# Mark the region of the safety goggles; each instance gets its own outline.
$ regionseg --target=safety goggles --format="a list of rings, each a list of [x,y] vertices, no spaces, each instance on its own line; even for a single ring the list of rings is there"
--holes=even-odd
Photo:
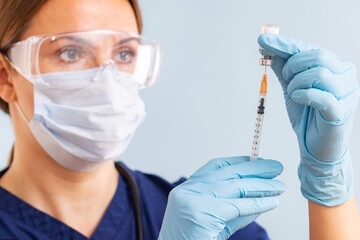
[[[132,74],[132,79],[137,83],[140,88],[151,86],[156,80],[159,72],[161,57],[161,50],[158,44],[139,35],[131,33],[106,30],[93,30],[95,31],[72,32],[50,35],[44,35],[32,36],[23,41],[18,42],[10,46],[6,54],[9,62],[18,72],[31,82],[35,83],[42,80],[41,75],[51,73],[61,73],[86,70],[96,68],[110,64],[114,66],[121,72]]]

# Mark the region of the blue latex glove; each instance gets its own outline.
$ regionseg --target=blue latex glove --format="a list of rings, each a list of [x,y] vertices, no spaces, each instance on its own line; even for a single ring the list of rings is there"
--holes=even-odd
[[[232,157],[212,160],[201,168],[186,181],[182,184],[175,188],[170,192],[167,206],[161,229],[159,236],[159,240],[227,239],[238,230],[246,226],[257,218],[260,214],[268,211],[278,206],[277,196],[284,192],[285,187],[283,183],[277,180],[271,179],[281,174],[283,167],[279,162],[272,160],[260,160],[249,162],[249,157]]]
[[[337,56],[328,50],[318,47],[313,44],[274,34],[262,34],[258,40],[259,45],[275,54],[273,69],[278,78],[283,89],[287,111],[293,128],[298,137],[301,159],[298,172],[301,183],[301,191],[305,198],[326,206],[335,206],[343,203],[350,199],[353,194],[353,177],[351,160],[348,146],[351,130],[359,96],[359,87],[356,76],[356,69],[352,63]]]

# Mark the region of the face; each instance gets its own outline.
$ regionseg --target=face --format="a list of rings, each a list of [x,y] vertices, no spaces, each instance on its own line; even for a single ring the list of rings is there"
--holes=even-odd
[[[49,0],[39,11],[34,17],[29,27],[22,37],[22,40],[34,35],[53,34],[65,32],[82,31],[101,29],[128,32],[133,32],[138,33],[136,18],[132,8],[128,0]],[[34,103],[33,89],[33,85],[14,71],[8,73],[8,80],[12,85],[12,99],[3,99],[10,101],[17,101],[28,120],[32,119],[34,110],[33,101]]]

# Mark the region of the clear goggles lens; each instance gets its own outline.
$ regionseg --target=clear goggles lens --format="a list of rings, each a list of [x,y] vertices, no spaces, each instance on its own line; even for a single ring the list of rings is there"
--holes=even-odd
[[[101,30],[95,31],[79,32],[42,36],[33,36],[24,41],[14,44],[10,49],[8,53],[11,64],[23,75],[28,79],[37,79],[32,76],[38,76],[42,74],[78,71],[86,70],[99,67],[110,62],[117,67],[118,71],[129,73],[133,75],[133,79],[138,83],[140,87],[149,87],[155,82],[160,68],[160,57],[161,53],[159,45],[136,34]]]

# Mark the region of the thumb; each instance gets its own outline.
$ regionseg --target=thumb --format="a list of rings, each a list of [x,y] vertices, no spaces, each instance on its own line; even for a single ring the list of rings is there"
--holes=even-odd
[[[193,174],[192,173],[191,177],[197,177],[219,169],[222,168],[229,166],[235,165],[240,163],[247,162],[251,159],[250,158],[249,156],[237,156],[235,157],[230,157],[220,158],[216,158],[211,160],[199,169]]]

